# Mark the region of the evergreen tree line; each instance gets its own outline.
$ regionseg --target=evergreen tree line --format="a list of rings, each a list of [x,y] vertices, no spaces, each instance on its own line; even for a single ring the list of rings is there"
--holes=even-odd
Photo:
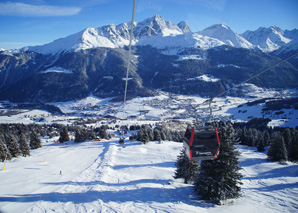
[[[3,163],[6,160],[10,160],[12,157],[25,156],[23,157],[30,156],[30,148],[32,149],[36,149],[41,147],[41,140],[39,134],[37,133],[38,129],[34,128],[35,126],[34,125],[12,124],[1,124],[0,127],[0,159]]]
[[[252,146],[256,147],[258,151],[262,152],[265,151],[265,147],[268,147],[267,155],[269,160],[280,161],[280,162],[290,160],[288,161],[298,162],[298,130],[291,128],[268,128],[265,130],[261,131],[255,128],[239,128],[239,126],[236,130],[237,134],[237,137],[239,137],[242,145]]]
[[[47,136],[51,138],[59,136],[58,142],[63,143],[72,140],[76,142],[82,142],[88,139],[102,138],[109,139],[114,136],[106,131],[110,128],[106,125],[102,125],[101,127],[88,129],[84,127],[64,125],[55,123],[50,125],[27,124],[29,125],[21,124],[0,124],[0,160],[2,161],[9,160],[14,157],[23,156],[30,156],[30,149],[36,149],[41,147],[41,140],[40,136],[43,137]],[[74,135],[74,138],[70,138],[70,135]]]
[[[221,145],[220,148],[219,154],[215,160],[206,160],[198,162],[192,162],[188,159],[184,150],[181,150],[180,155],[179,155],[175,164],[177,168],[174,175],[174,179],[180,178],[184,179],[184,183],[193,184],[195,193],[199,195],[200,199],[207,200],[219,204],[223,201],[229,199],[241,197],[241,182],[242,176],[240,172],[241,168],[239,165],[239,156],[240,154],[236,146],[238,144],[236,131],[231,123],[221,122],[217,125]]]
[[[114,137],[114,135],[107,132],[108,129],[112,129],[107,125],[103,125],[100,127],[88,129],[87,129],[83,127],[76,126],[75,129],[75,137],[74,141],[77,142],[82,142],[86,140],[90,140],[98,138],[102,139],[106,139],[109,140],[110,138]]]
[[[185,131],[184,129],[180,131],[175,131],[170,129],[163,125],[158,125],[154,127],[151,126],[153,125],[142,125],[138,131],[137,134],[137,140],[140,141],[145,144],[149,142],[150,141],[157,141],[166,140],[179,142],[183,142],[183,138]]]

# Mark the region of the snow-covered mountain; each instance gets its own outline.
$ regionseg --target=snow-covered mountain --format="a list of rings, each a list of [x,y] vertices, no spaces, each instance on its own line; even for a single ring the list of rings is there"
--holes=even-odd
[[[233,31],[227,26],[223,24],[217,24],[203,30],[204,31],[197,32],[201,35],[207,36],[213,38],[215,38],[223,42],[227,45],[235,47],[247,48],[248,49],[253,49],[253,45],[240,35],[239,35]]]
[[[5,49],[1,48],[0,47],[0,52],[3,51],[5,51]]]
[[[43,45],[33,46],[29,47],[25,47],[24,50],[37,52],[43,54],[48,54],[62,52],[74,51],[78,51],[83,49],[87,49],[99,47],[106,47],[115,48],[116,46],[107,38],[103,36],[98,35],[98,30],[94,28],[87,28],[87,29],[67,37],[58,39],[50,43]]]
[[[186,22],[182,21],[176,25],[169,21],[165,21],[159,14],[139,22],[134,22],[133,44],[137,46],[143,46],[148,45],[172,54],[177,54],[177,49],[190,48],[194,48],[209,49],[217,46],[226,45],[238,48],[254,49],[257,48],[265,52],[271,52],[298,38],[298,30],[287,31],[283,31],[277,27],[261,28],[255,31],[247,31],[241,35],[237,34],[228,26],[221,24],[217,24],[198,32],[192,32]],[[21,50],[26,50],[33,51],[44,54],[55,54],[61,52],[76,52],[81,50],[100,47],[117,48],[122,48],[129,44],[131,22],[127,22],[117,25],[109,25],[96,28],[88,28],[70,36],[58,39],[45,45],[26,47]]]
[[[148,45],[160,49],[166,49],[199,48],[208,49],[212,47],[223,45],[225,43],[217,39],[201,35],[197,33],[192,33],[188,25],[183,21],[176,25],[169,21],[165,21],[161,16],[156,15],[139,23],[135,22],[134,25],[133,41],[134,45],[143,46]],[[97,28],[88,28],[82,31],[64,38],[59,39],[47,44],[38,46],[26,47],[22,50],[27,50],[45,54],[74,51],[76,52],[81,50],[99,47],[118,48],[122,48],[129,44],[129,38],[130,34],[129,31],[131,27],[131,23],[123,23],[118,25],[109,25]]]
[[[48,44],[37,46],[23,48],[26,50],[38,52],[44,54],[63,52],[74,51],[79,51],[81,50],[99,47],[121,48],[129,44],[129,38],[130,34],[129,31],[131,27],[131,22],[127,23],[123,23],[116,26],[114,24],[101,27],[97,28],[88,28],[75,34],[71,35],[67,37],[56,40]],[[179,35],[190,30],[186,23],[180,22],[181,29],[176,25],[169,21],[165,21],[161,16],[155,14],[155,16],[138,23],[136,21],[134,24],[134,33],[133,43],[136,44],[143,41],[153,36],[158,36],[162,37]]]
[[[247,31],[242,34],[242,36],[248,40],[251,43],[260,49],[265,52],[271,52],[285,45],[291,41],[293,39],[288,38],[284,36],[285,32],[279,28],[275,26],[273,26],[268,28],[262,27],[259,28],[255,31]]]
[[[135,24],[133,35],[134,49],[129,73],[130,83],[129,92],[132,96],[139,95],[144,96],[149,95],[152,88],[180,94],[208,96],[210,97],[223,92],[228,88],[243,81],[269,67],[277,61],[285,58],[297,50],[297,30],[287,31],[276,30],[282,36],[284,43],[291,40],[279,49],[269,54],[256,49],[257,41],[254,45],[225,25],[215,25],[199,32],[192,32],[185,22],[181,22],[177,25],[164,20],[161,16],[157,15]],[[72,100],[78,98],[83,98],[90,94],[100,97],[118,96],[122,94],[124,86],[123,78],[126,73],[128,50],[124,47],[129,44],[129,40],[131,23],[123,23],[118,25],[110,25],[97,28],[88,28],[77,33],[41,46],[27,47],[21,50],[0,52],[0,99],[22,102],[44,102]],[[297,88],[298,76],[297,60],[294,58],[280,66],[272,69],[269,77],[264,75],[258,76],[249,82],[263,88],[275,88],[288,89]],[[217,81],[201,81],[203,76],[212,76]],[[240,96],[245,95],[245,92],[239,91],[233,95]],[[282,41],[270,38],[272,42]]]

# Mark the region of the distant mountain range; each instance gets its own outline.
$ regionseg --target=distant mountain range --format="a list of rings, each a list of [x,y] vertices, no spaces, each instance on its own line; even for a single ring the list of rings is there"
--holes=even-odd
[[[247,31],[240,35],[236,33],[226,25],[220,24],[214,25],[199,32],[192,32],[185,21],[176,25],[169,21],[165,21],[161,16],[156,15],[138,23],[134,22],[134,35],[133,39],[134,45],[139,46],[149,45],[159,49],[196,48],[208,49],[216,46],[227,45],[235,47],[253,49],[258,49],[264,52],[271,52],[285,46],[289,43],[297,41],[298,37],[297,29],[290,31],[286,30],[284,31],[279,28],[274,26],[267,28],[261,27],[255,31]],[[97,28],[88,28],[82,31],[64,38],[58,39],[48,44],[24,48],[23,50],[33,51],[44,54],[53,54],[68,51],[78,51],[86,49],[101,47],[118,48],[122,48],[129,44],[129,32],[131,23],[124,23],[117,25],[110,25]]]
[[[133,39],[134,46],[129,75],[129,95],[149,95],[153,89],[157,89],[184,94],[197,94],[205,96],[212,96],[224,91],[236,83],[240,83],[292,53],[298,52],[298,29],[281,31],[278,27],[260,28],[255,31],[247,31],[241,35],[234,32],[227,26],[222,24],[214,25],[199,32],[192,32],[185,21],[176,25],[169,21],[165,21],[161,16],[157,15],[134,24]],[[0,100],[40,102],[62,101],[85,97],[91,93],[98,96],[118,96],[123,94],[125,72],[127,64],[130,23],[116,25],[110,25],[97,28],[89,28],[67,37],[58,39],[48,44],[28,47],[12,51],[0,51]],[[260,87],[275,88],[298,88],[298,59],[297,57],[275,68],[265,76],[259,76],[250,82]],[[239,89],[236,95],[243,95]]]

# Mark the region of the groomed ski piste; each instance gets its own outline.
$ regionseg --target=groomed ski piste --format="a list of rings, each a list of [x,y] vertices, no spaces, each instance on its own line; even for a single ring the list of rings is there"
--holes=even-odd
[[[42,138],[42,148],[31,150],[31,156],[15,158],[13,160],[0,163],[0,212],[8,213],[29,212],[176,212],[263,212],[298,212],[298,165],[290,162],[283,164],[268,161],[265,153],[257,152],[255,147],[238,146],[242,155],[240,156],[243,178],[242,192],[243,197],[228,201],[221,205],[215,205],[202,200],[193,192],[193,186],[184,184],[182,179],[174,180],[175,163],[178,155],[183,147],[182,143],[167,141],[160,143],[152,141],[145,145],[137,141],[126,141],[124,145],[118,145],[119,135],[112,139],[99,141],[89,141],[77,143],[71,141],[66,144],[60,144],[53,142],[59,138]],[[5,165],[7,171],[2,171]]]

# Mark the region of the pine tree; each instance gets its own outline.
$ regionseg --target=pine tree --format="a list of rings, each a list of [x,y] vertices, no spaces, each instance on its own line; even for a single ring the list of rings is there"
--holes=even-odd
[[[292,138],[290,129],[288,128],[286,128],[283,132],[282,134],[283,136],[286,148],[288,149],[288,148],[291,143]]]
[[[30,148],[28,144],[25,136],[24,133],[21,132],[20,135],[20,143],[19,141],[20,145],[20,148],[23,156],[26,157],[27,155],[30,156]]]
[[[250,146],[255,146],[256,140],[256,133],[255,129],[250,129],[252,128],[248,129],[247,140],[247,145]]]
[[[289,148],[288,155],[289,153],[289,160],[295,162],[297,162],[298,160],[298,131],[295,131],[295,132],[290,145]]]
[[[0,137],[0,161],[1,159],[3,163],[5,160],[10,160],[11,158],[10,152],[9,151],[4,143],[4,142]]]
[[[197,162],[192,162],[188,159],[184,150],[185,149],[182,149],[179,156],[177,158],[175,165],[177,169],[176,169],[174,177],[175,179],[182,178],[184,179],[184,183],[187,184],[191,184],[199,170],[199,167]]]
[[[147,144],[149,141],[149,136],[147,132],[148,131],[144,131],[143,137],[142,140],[143,144]]]
[[[108,141],[109,137],[109,136],[106,130],[107,129],[100,129],[100,138],[107,139]]]
[[[70,139],[67,127],[63,127],[61,131],[60,130],[60,135],[59,139],[58,139],[60,143],[67,142],[65,141],[70,141]]]
[[[263,138],[261,139],[260,139],[257,145],[257,150],[260,152],[264,152],[265,150]]]
[[[264,146],[268,146],[269,145],[270,135],[268,132],[269,131],[266,131],[263,136]]]
[[[144,136],[144,130],[142,127],[137,133],[137,139],[138,141],[142,141]]]
[[[13,158],[14,157],[15,157],[21,154],[21,149],[20,151],[19,145],[17,141],[13,135],[9,134],[8,135],[8,147],[9,151]]]
[[[87,131],[87,139],[90,139],[91,140],[96,138],[96,135],[93,129],[93,128],[89,129]]]
[[[75,131],[75,142],[82,142],[86,140],[87,140],[88,137],[87,132],[85,128],[81,128],[77,127]]]
[[[161,132],[161,138],[162,140],[166,140],[166,135],[164,131],[162,129]]]
[[[154,141],[154,133],[152,128],[150,127],[148,128],[146,128],[146,129],[148,136],[148,140],[150,141]]]
[[[240,137],[240,144],[244,145],[248,145],[247,136],[247,129],[243,129]]]
[[[219,133],[220,141],[221,142],[219,155],[215,160],[211,161],[201,161],[200,171],[197,176],[194,184],[195,192],[200,195],[202,199],[212,201],[218,203],[223,200],[234,198],[237,198],[241,196],[241,189],[239,185],[242,185],[241,180],[242,176],[240,172],[239,162],[238,158],[240,154],[236,147],[237,142],[236,139],[236,135],[232,126],[230,123],[227,124],[223,123],[221,129]]]
[[[155,129],[154,132],[154,140],[157,141],[161,141],[161,135],[159,130],[157,129]]]
[[[282,135],[278,135],[280,136],[275,137],[273,141],[270,144],[267,154],[267,156],[269,160],[282,162],[287,161],[287,152],[283,136]]]
[[[38,134],[33,130],[32,130],[30,138],[30,145],[31,149],[37,149],[41,147],[42,146],[41,144],[41,140]]]

